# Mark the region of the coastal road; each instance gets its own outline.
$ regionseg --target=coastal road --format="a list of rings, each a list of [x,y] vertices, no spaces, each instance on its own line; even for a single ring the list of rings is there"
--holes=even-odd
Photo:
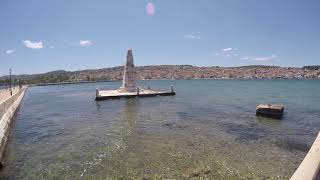
[[[10,97],[10,93],[9,89],[4,89],[0,90],[0,103],[4,101],[5,100]],[[18,87],[13,87],[12,89],[12,93],[13,95],[19,91],[19,87],[17,86]]]

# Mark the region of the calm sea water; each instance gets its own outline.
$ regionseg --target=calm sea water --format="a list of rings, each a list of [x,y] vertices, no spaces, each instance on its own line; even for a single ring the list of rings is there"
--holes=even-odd
[[[102,89],[114,89],[120,87],[120,82],[110,82],[94,84],[84,84],[38,87],[32,87],[28,89],[16,118],[6,153],[6,164],[0,173],[0,179],[114,179],[118,178],[129,179],[195,178],[226,179],[260,179],[264,178],[285,179],[289,178],[301,162],[316,136],[320,128],[320,81],[310,80],[194,80],[169,81],[140,81],[141,85],[168,90],[171,84],[175,86],[178,95],[171,97],[159,97],[115,100],[94,102],[95,89],[98,85]],[[256,118],[255,113],[255,106],[260,103],[280,103],[286,106],[284,117],[281,121],[265,118]]]

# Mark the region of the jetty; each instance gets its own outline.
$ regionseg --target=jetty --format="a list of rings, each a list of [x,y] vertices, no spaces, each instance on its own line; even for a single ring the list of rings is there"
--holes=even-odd
[[[10,133],[15,115],[19,108],[25,93],[27,89],[27,86],[20,86],[22,87],[17,88],[19,87],[10,88],[10,90],[0,90],[0,167],[2,167],[4,163],[4,158],[3,158],[6,147]]]
[[[172,96],[176,95],[173,86],[170,86],[170,90],[168,91],[158,90],[149,88],[138,87],[136,81],[137,81],[135,68],[134,67],[133,54],[131,49],[130,48],[127,52],[127,54],[126,63],[124,69],[122,85],[119,89],[113,90],[102,90],[96,89],[96,96],[95,101],[114,99],[126,98],[141,97],[145,97],[164,96]]]
[[[320,172],[319,174],[320,166],[320,132],[319,132],[312,146],[302,162],[297,169],[293,175],[290,179],[291,180],[311,180],[320,179]]]

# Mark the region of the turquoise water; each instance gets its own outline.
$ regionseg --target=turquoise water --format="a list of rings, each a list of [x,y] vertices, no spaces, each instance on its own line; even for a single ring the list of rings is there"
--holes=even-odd
[[[28,89],[16,118],[6,153],[6,164],[0,173],[1,179],[162,179],[168,178],[173,179],[197,178],[220,179],[289,179],[304,157],[320,129],[320,81],[312,80],[189,80],[169,81],[162,81],[140,81],[140,85],[169,90],[169,85],[174,85],[177,95],[172,97],[159,97],[115,100],[94,102],[95,90],[98,85],[100,89],[114,89],[120,87],[120,82],[113,82],[37,87],[32,87]],[[281,121],[255,116],[255,106],[260,103],[280,103],[285,105],[285,112],[284,117]]]

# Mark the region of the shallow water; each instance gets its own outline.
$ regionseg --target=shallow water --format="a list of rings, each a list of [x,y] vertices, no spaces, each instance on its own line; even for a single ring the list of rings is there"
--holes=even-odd
[[[141,85],[168,90],[171,84],[175,86],[178,95],[171,97],[159,97],[115,100],[96,102],[94,100],[96,85],[103,89],[114,89],[120,86],[120,82],[111,82],[39,87],[32,87],[28,89],[16,118],[6,153],[6,164],[0,173],[0,179],[113,179],[118,178],[131,179],[194,178],[227,179],[260,179],[264,178],[283,179],[288,179],[298,166],[307,152],[318,132],[320,127],[320,81],[309,80],[192,80],[164,81],[140,81]],[[286,106],[284,117],[281,121],[265,118],[256,118],[255,113],[255,106],[260,103],[280,103]]]

